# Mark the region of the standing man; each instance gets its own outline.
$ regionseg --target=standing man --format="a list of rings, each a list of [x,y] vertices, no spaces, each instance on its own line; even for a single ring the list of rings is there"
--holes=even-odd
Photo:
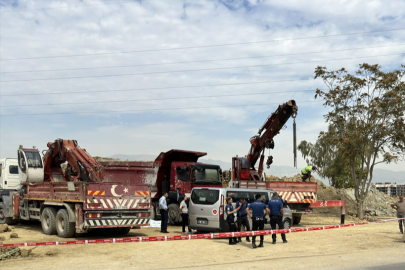
[[[159,200],[159,208],[161,216],[162,221],[161,222],[161,233],[168,233],[167,229],[168,217],[168,209],[166,199],[168,197],[168,193],[166,191],[161,198]]]
[[[255,197],[256,201],[250,203],[246,210],[249,216],[252,220],[252,229],[253,231],[262,230],[264,229],[264,219],[265,215],[269,213],[269,210],[266,204],[261,201],[261,195],[257,193]],[[259,246],[256,246],[256,236],[252,236],[252,247],[254,248],[259,247],[263,247],[264,236],[260,234],[260,242]],[[249,211],[250,209],[252,210],[252,214],[251,215]]]
[[[399,196],[399,201],[393,204],[391,204],[391,207],[395,209],[397,212],[397,218],[405,218],[405,205],[404,196],[400,195],[402,196]],[[405,226],[405,223],[403,219],[399,220],[398,219],[400,232],[402,234],[404,233],[403,226]]]
[[[240,205],[241,206],[239,212],[238,210],[237,216],[238,230],[241,231],[242,231],[242,225],[244,226],[246,231],[250,231],[250,227],[248,218],[246,210],[248,206],[246,201],[245,198],[241,197],[239,201],[236,203],[236,207],[237,209]],[[247,236],[246,239],[247,242],[250,242],[249,236]],[[241,237],[239,237],[237,241],[242,242]]]
[[[319,172],[318,168],[315,166],[310,166],[312,165],[308,166],[307,166],[303,168],[301,172],[302,174],[302,181],[305,182],[306,182],[307,179],[310,179],[307,181],[310,181],[311,176],[311,172],[314,170]]]
[[[274,192],[271,201],[270,199],[268,205],[270,212],[270,219],[271,229],[274,230],[276,229],[276,225],[278,225],[279,229],[284,229],[284,225],[282,220],[283,218],[283,205],[282,201],[279,197],[277,192]],[[287,243],[285,233],[282,233],[281,235],[283,242],[283,243]],[[272,234],[272,243],[276,245],[276,234]]]
[[[226,221],[228,224],[230,232],[236,232],[237,230],[235,222],[235,217],[234,212],[235,214],[238,210],[239,212],[240,207],[235,209],[233,209],[232,202],[233,204],[233,200],[232,197],[228,197],[227,200],[227,204],[226,209],[227,217]],[[229,240],[229,245],[234,245],[238,243],[236,237],[230,237]]]
[[[188,229],[189,234],[190,233],[192,232],[189,226],[189,220],[188,207],[188,203],[189,197],[185,196],[184,195],[184,199],[181,201],[180,206],[182,221],[182,234],[186,234],[185,228],[187,225]]]

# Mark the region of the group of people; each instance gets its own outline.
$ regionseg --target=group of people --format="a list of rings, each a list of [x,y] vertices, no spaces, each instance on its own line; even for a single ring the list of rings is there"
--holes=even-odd
[[[159,208],[161,216],[162,221],[161,222],[161,233],[170,233],[167,231],[168,217],[168,211],[167,202],[166,200],[168,196],[167,192],[163,194],[163,195],[159,200]],[[182,220],[182,234],[186,234],[185,228],[187,225],[188,229],[189,234],[190,233],[192,232],[189,226],[188,209],[188,204],[189,198],[190,197],[184,196],[180,204],[180,208]]]
[[[229,226],[231,232],[242,231],[242,226],[245,226],[246,231],[250,231],[248,216],[252,221],[252,231],[256,231],[264,229],[266,215],[269,215],[271,228],[274,230],[277,226],[281,229],[284,229],[283,218],[283,204],[276,191],[266,206],[266,204],[262,201],[262,197],[260,194],[256,194],[255,201],[249,204],[246,202],[245,198],[241,198],[236,204],[235,209],[233,207],[233,198],[227,198],[227,204],[226,208],[227,218],[226,220]],[[259,245],[256,245],[256,237],[255,234],[252,238],[252,247],[255,248],[264,246],[264,236],[260,235],[260,241]],[[229,239],[229,245],[234,245],[241,241],[241,237],[233,237]],[[272,243],[276,244],[277,237],[274,233],[272,236]],[[287,243],[286,237],[284,233],[280,234],[284,243]],[[246,241],[250,242],[249,237],[246,237]],[[235,213],[237,217],[237,219],[235,223]]]

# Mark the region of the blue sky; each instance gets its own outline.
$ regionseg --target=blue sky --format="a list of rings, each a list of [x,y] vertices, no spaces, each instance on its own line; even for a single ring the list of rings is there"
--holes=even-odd
[[[208,158],[229,161],[233,155],[246,155],[249,149],[249,140],[280,103],[295,99],[299,107],[297,120],[298,140],[315,141],[320,131],[326,127],[323,117],[327,110],[313,98],[315,89],[324,87],[321,81],[313,79],[315,66],[323,65],[331,69],[346,68],[353,72],[360,63],[380,64],[385,70],[398,69],[404,61],[405,31],[404,1],[264,1],[260,0],[238,1],[197,0],[111,1],[4,1],[0,2],[1,13],[0,24],[0,157],[14,157],[19,144],[46,149],[46,143],[57,138],[74,139],[92,155],[110,156],[116,154],[156,154],[175,148],[208,152]],[[292,120],[275,139],[274,165],[292,165]],[[378,166],[396,171],[403,170],[404,163]],[[300,167],[306,165],[301,157],[298,163]],[[392,31],[363,33],[383,29]]]

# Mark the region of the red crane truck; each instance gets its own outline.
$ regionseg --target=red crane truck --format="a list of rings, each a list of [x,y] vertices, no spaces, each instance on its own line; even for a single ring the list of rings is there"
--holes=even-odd
[[[294,138],[293,142],[294,146],[293,150],[294,154],[294,164],[296,167],[296,129],[295,120],[298,110],[295,100],[291,100],[286,103],[281,104],[276,111],[269,116],[261,128],[259,129],[258,134],[250,139],[251,147],[246,157],[239,157],[237,156],[232,158],[232,175],[229,187],[261,189],[271,189],[279,193],[291,209],[293,217],[293,224],[299,224],[303,213],[311,213],[313,207],[322,207],[337,206],[342,208],[342,217],[341,222],[344,223],[345,209],[345,201],[329,201],[317,202],[317,183],[311,182],[292,182],[284,181],[266,182],[263,178],[263,173],[264,153],[265,149],[274,149],[274,143],[273,138],[278,134],[290,117],[294,118],[293,128]],[[273,161],[273,157],[268,155],[267,163],[267,168],[269,168]],[[257,171],[255,165],[259,159],[259,166]]]
[[[158,199],[167,191],[169,195],[167,201],[169,211],[168,213],[170,224],[181,222],[181,215],[179,207],[179,200],[185,195],[190,196],[192,188],[197,187],[222,187],[220,176],[220,166],[207,164],[196,162],[199,158],[206,155],[206,153],[200,152],[180,150],[171,150],[167,152],[163,152],[153,161],[109,161],[99,162],[105,167],[105,177],[108,179],[117,175],[131,183],[151,186],[151,192],[152,203],[151,212],[151,220],[160,214],[158,208]]]
[[[57,234],[61,237],[71,237],[76,233],[84,233],[90,229],[105,228],[113,228],[112,232],[119,234],[127,234],[132,227],[149,225],[150,207],[150,188],[147,184],[130,183],[118,175],[114,175],[110,173],[108,177],[104,177],[104,168],[87,153],[85,149],[80,148],[75,140],[58,140],[48,143],[48,148],[42,160],[38,149],[34,148],[30,149],[20,146],[17,159],[4,159],[0,161],[0,223],[12,223],[18,220],[40,220],[43,232],[48,235]],[[64,163],[67,170],[61,170]]]

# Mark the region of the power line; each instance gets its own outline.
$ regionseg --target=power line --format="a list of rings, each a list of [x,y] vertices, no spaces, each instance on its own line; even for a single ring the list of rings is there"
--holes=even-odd
[[[158,90],[178,89],[187,88],[213,87],[230,86],[242,85],[261,84],[277,82],[303,81],[305,79],[290,79],[288,80],[272,80],[268,81],[248,82],[234,83],[222,84],[218,84],[196,85],[182,86],[164,87],[142,88],[125,89],[105,90],[88,91],[88,92],[79,91],[61,92],[38,93],[6,94],[0,95],[1,96],[20,96],[47,95],[51,95],[78,94],[84,94],[104,92],[118,92],[135,91]]]
[[[136,110],[132,110],[110,111],[104,111],[82,112],[60,112],[62,113],[55,112],[49,113],[27,114],[6,114],[8,115],[1,114],[0,117],[22,116],[26,116],[31,115],[29,116],[48,115],[60,115],[83,114],[99,114],[112,113],[135,112],[142,112],[155,111],[182,110],[207,109],[227,107],[240,107],[261,106],[265,106],[269,105],[280,104],[281,103],[267,103],[265,104],[246,104],[232,105],[210,106],[193,107],[168,108],[152,109]],[[299,102],[299,104],[306,103],[321,102],[323,101],[318,100],[315,100],[311,101],[305,101]]]
[[[1,74],[22,73],[45,72],[69,71],[80,70],[104,69],[115,68],[135,67],[156,66],[169,65],[178,64],[201,63],[210,62],[229,61],[238,60],[253,59],[266,58],[286,56],[299,55],[315,54],[319,53],[338,52],[356,50],[366,49],[387,47],[404,46],[405,42],[401,44],[396,44],[376,46],[369,47],[355,48],[341,49],[335,50],[319,51],[298,53],[284,54],[264,56],[256,56],[248,57],[232,58],[214,59],[208,60],[186,61],[175,62],[163,63],[141,64],[131,65],[109,66],[99,67],[93,67],[71,68],[57,69],[37,70],[15,71],[4,72],[0,72]]]
[[[35,59],[47,59],[51,58],[74,57],[104,55],[124,54],[133,53],[152,52],[161,51],[182,50],[189,49],[208,48],[213,47],[232,46],[239,45],[243,45],[265,43],[282,42],[286,41],[299,40],[309,39],[324,38],[332,37],[353,35],[373,33],[398,31],[405,30],[405,28],[399,28],[395,29],[390,29],[369,31],[348,33],[331,35],[316,36],[285,39],[277,39],[262,41],[241,42],[237,43],[214,44],[210,45],[192,46],[174,48],[152,49],[140,50],[126,51],[114,52],[98,53],[84,54],[66,55],[46,56],[32,57],[14,58],[10,58],[0,59],[0,61],[30,60]]]
[[[112,74],[102,75],[84,76],[62,77],[36,79],[11,80],[0,81],[2,83],[15,82],[38,81],[61,80],[77,79],[94,78],[116,77],[127,76],[137,76],[142,75],[161,74],[173,73],[186,72],[196,72],[203,71],[220,70],[240,68],[248,68],[263,67],[283,65],[288,65],[308,63],[337,61],[346,60],[358,59],[365,58],[369,58],[385,56],[400,55],[404,53],[397,53],[395,54],[390,54],[369,56],[357,57],[343,58],[337,59],[319,60],[299,62],[287,63],[267,64],[259,65],[239,66],[229,67],[211,68],[188,70],[162,71],[158,72],[128,73],[130,74]]]
[[[227,97],[246,96],[261,95],[265,95],[283,93],[291,93],[302,92],[315,91],[315,88],[310,90],[301,90],[291,91],[269,92],[254,93],[238,94],[227,94],[221,95],[199,96],[176,97],[166,98],[156,98],[146,99],[124,100],[116,100],[102,101],[80,102],[74,102],[50,104],[44,103],[46,104],[26,104],[12,105],[0,106],[1,108],[10,107],[29,107],[46,106],[50,106],[73,105],[91,104],[108,103],[113,103],[134,102],[151,101],[174,100],[191,99],[208,98]]]

